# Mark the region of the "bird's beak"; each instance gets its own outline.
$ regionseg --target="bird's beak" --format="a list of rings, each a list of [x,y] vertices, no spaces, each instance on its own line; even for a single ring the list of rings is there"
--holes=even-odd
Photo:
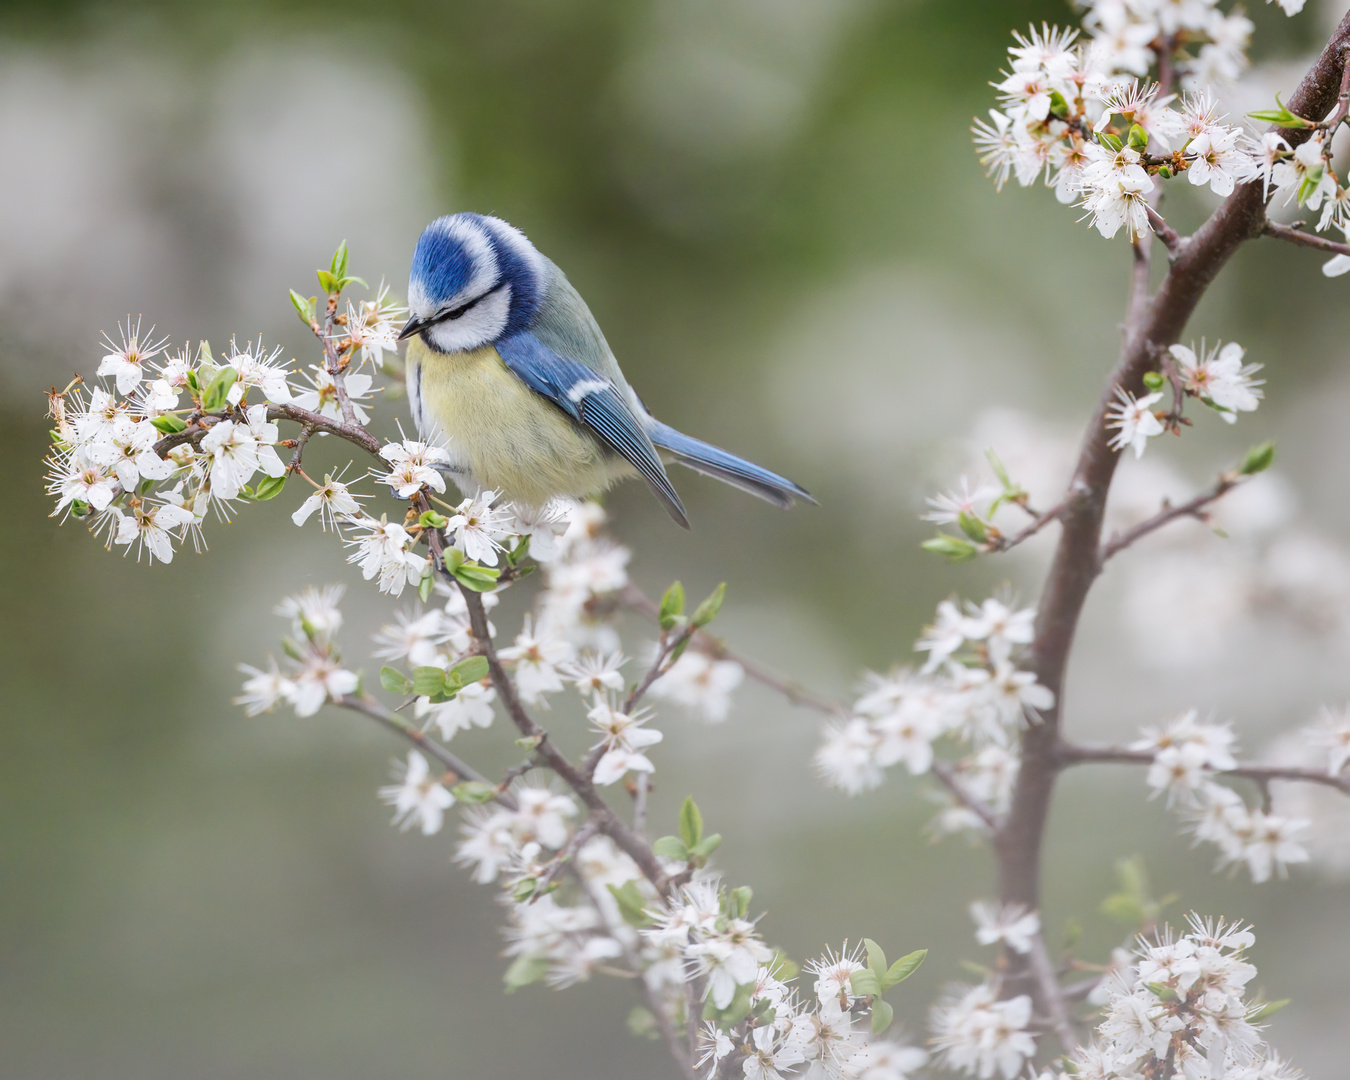
[[[427,326],[429,321],[415,316],[409,318],[397,336],[397,340],[402,341],[407,339],[417,334]]]

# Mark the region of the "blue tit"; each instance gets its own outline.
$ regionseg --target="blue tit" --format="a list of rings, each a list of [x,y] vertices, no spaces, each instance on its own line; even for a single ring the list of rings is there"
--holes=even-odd
[[[555,496],[588,497],[627,477],[641,475],[675,522],[688,529],[687,515],[662,463],[674,461],[786,508],[797,499],[815,502],[807,492],[788,479],[656,421],[627,382],[592,313],[560,269],[540,253],[520,230],[495,217],[461,213],[437,219],[424,230],[415,249],[408,292],[410,317],[399,336],[410,340],[405,373],[412,414],[421,438],[445,443],[451,459],[447,470],[461,487],[492,489],[511,500],[537,508]]]

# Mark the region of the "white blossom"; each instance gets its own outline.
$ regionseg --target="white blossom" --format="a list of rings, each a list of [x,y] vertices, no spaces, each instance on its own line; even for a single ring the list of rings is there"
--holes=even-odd
[[[1015,952],[1025,955],[1031,952],[1035,938],[1040,934],[1040,919],[1038,913],[1016,904],[1000,906],[982,901],[971,904],[970,913],[977,926],[976,939],[981,945],[990,945],[1002,942]]]
[[[445,810],[454,804],[454,795],[441,784],[438,778],[432,775],[426,758],[415,749],[409,752],[406,765],[399,764],[395,771],[396,784],[380,788],[379,795],[381,799],[395,808],[394,822],[404,831],[416,825],[425,836],[434,835],[442,829]]]
[[[1136,400],[1132,395],[1117,386],[1116,395],[1118,402],[1107,412],[1107,427],[1118,429],[1109,444],[1114,450],[1121,451],[1128,447],[1134,450],[1136,458],[1142,457],[1148,439],[1162,433],[1165,428],[1150,408],[1163,398],[1161,392],[1150,393]]]
[[[744,668],[734,660],[717,659],[694,649],[687,649],[651,686],[649,692],[655,697],[675,702],[700,715],[709,722],[720,722],[726,719],[730,710],[732,694],[744,681]]]
[[[651,714],[646,709],[630,714],[619,711],[612,703],[602,701],[596,703],[588,713],[593,729],[603,736],[595,749],[603,747],[604,751],[595,768],[592,778],[595,783],[602,786],[610,784],[621,778],[629,771],[654,772],[654,765],[642,752],[643,748],[660,743],[664,733],[644,727]]]
[[[463,500],[449,520],[446,531],[454,533],[454,543],[468,559],[490,566],[496,566],[503,541],[510,535],[511,514],[508,508],[493,508],[492,504],[499,497],[496,492],[489,490]]]

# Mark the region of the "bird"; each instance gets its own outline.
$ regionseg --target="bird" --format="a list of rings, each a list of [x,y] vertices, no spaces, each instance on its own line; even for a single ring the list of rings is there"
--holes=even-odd
[[[411,413],[420,438],[443,445],[450,457],[443,467],[460,488],[490,490],[518,504],[539,508],[555,497],[588,498],[627,477],[641,476],[674,521],[688,530],[688,516],[664,466],[673,461],[785,508],[797,501],[816,501],[797,483],[656,420],[629,385],[592,312],[561,270],[538,250],[520,230],[497,217],[463,212],[437,218],[421,233],[414,252],[408,288],[408,318],[397,337],[408,342],[405,370]]]

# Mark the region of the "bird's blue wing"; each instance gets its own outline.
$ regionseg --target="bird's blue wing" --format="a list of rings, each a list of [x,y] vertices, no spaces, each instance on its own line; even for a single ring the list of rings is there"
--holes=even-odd
[[[641,420],[635,415],[619,389],[607,378],[581,362],[563,356],[544,344],[532,333],[522,332],[498,340],[494,346],[507,367],[529,387],[586,428],[603,444],[630,462],[642,475],[675,521],[688,529],[687,516],[678,495],[665,474],[664,468]]]

